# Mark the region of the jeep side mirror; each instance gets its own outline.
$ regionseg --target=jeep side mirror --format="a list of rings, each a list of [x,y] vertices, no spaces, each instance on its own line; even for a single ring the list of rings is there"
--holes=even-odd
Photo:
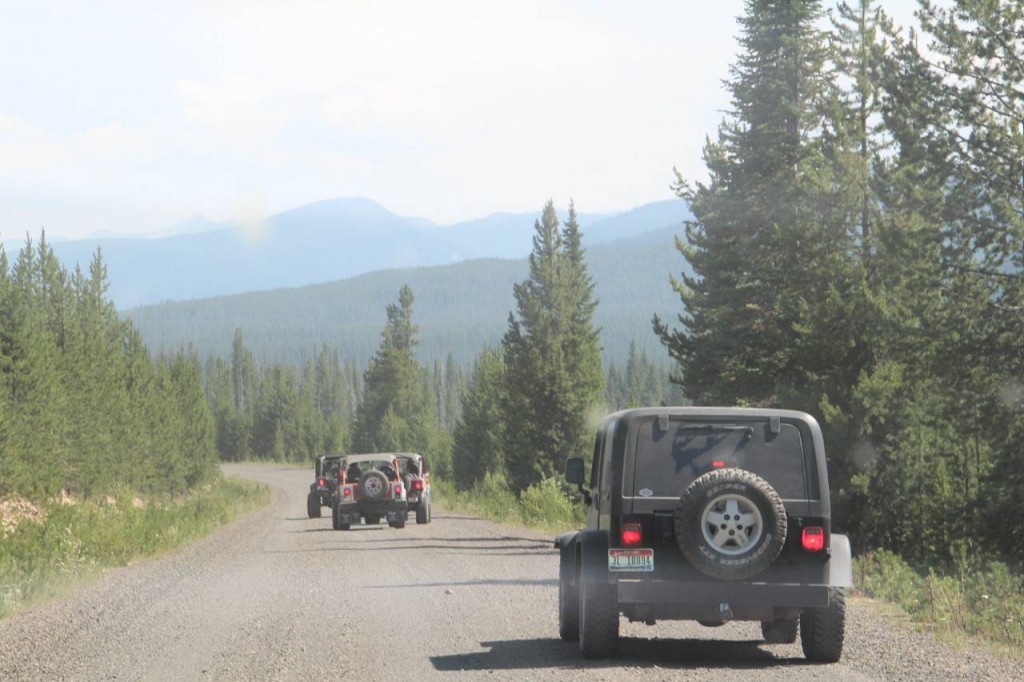
[[[575,458],[570,458],[566,461],[565,472],[566,480],[570,483],[582,486],[585,480],[584,462],[582,458]]]
[[[570,458],[566,461],[565,472],[566,480],[572,484],[576,484],[579,491],[583,499],[586,504],[591,504],[591,496],[589,492],[585,490],[583,486],[585,479],[585,467],[583,458],[574,457],[576,458]]]

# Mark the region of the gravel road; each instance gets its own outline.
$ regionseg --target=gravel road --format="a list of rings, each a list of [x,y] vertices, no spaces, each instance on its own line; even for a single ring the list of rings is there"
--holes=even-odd
[[[574,646],[557,637],[557,556],[547,535],[437,510],[432,524],[396,530],[380,526],[332,532],[329,518],[306,519],[305,497],[311,477],[308,469],[232,464],[226,472],[265,482],[274,490],[273,504],[176,553],[111,571],[67,599],[26,610],[0,622],[0,680],[188,680],[291,679],[414,680],[440,678],[468,679],[647,680],[675,679],[768,680],[1014,680],[1024,678],[1021,667],[978,650],[956,650],[893,620],[892,611],[863,599],[850,600],[845,657],[836,665],[806,664],[798,645],[763,645],[757,624],[735,623],[709,630],[694,623],[660,623],[653,627],[623,623],[622,656],[607,662],[583,662]]]

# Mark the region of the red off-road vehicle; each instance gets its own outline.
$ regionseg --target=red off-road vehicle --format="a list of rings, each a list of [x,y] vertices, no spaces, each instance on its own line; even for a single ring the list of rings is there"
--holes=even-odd
[[[399,461],[392,453],[346,455],[339,463],[339,481],[333,495],[332,514],[332,527],[336,530],[349,530],[352,525],[358,525],[362,519],[368,524],[378,524],[383,516],[391,527],[404,528],[408,512],[407,490],[401,478]]]
[[[343,455],[339,454],[319,456],[315,463],[315,480],[310,486],[310,491],[307,497],[307,513],[309,518],[321,518],[321,506],[331,507],[333,503],[333,494],[336,488],[338,479],[337,468]]]
[[[429,467],[426,457],[415,453],[396,453],[395,456],[399,463],[401,476],[406,488],[409,512],[415,512],[416,524],[423,524],[430,523],[432,516],[432,507],[431,490],[429,478]]]

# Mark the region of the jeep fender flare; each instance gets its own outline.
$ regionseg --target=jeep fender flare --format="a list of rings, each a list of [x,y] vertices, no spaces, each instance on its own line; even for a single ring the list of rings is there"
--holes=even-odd
[[[575,531],[562,534],[556,537],[554,542],[555,546],[559,551],[559,579],[566,584],[573,586],[577,583],[577,570],[578,566],[577,555],[578,537],[580,533]]]
[[[581,583],[611,582],[608,567],[608,557],[609,535],[607,530],[584,530],[579,532],[578,537],[579,550],[578,555]]]
[[[829,573],[829,587],[853,588],[852,553],[851,545],[847,536],[842,534],[832,534],[830,544]]]

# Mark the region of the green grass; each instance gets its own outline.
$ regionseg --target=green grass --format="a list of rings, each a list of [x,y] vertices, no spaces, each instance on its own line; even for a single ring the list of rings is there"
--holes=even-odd
[[[994,561],[976,561],[948,573],[935,570],[917,571],[895,554],[883,549],[857,558],[855,562],[855,580],[857,588],[867,595],[893,602],[909,613],[914,620],[943,637],[955,640],[978,638],[1018,657],[1024,645],[1024,579],[1010,570],[1006,564]]]
[[[23,522],[14,533],[0,540],[0,617],[6,616],[24,604],[62,592],[69,586],[108,567],[124,565],[136,558],[158,554],[205,535],[243,513],[263,506],[270,501],[270,490],[262,485],[234,478],[219,478],[186,496],[156,498],[139,507],[132,501],[138,499],[128,490],[117,491],[115,504],[108,504],[105,498],[66,506],[52,501],[42,506],[46,518],[41,522]]]
[[[450,481],[436,480],[432,483],[433,494],[440,504],[449,510],[469,513],[498,522],[519,525],[542,530],[557,532],[577,529],[586,524],[585,508],[581,505],[573,505],[560,483],[554,479],[546,479],[525,490],[518,499],[509,489],[503,475],[489,473],[481,484],[470,490],[458,490]]]

